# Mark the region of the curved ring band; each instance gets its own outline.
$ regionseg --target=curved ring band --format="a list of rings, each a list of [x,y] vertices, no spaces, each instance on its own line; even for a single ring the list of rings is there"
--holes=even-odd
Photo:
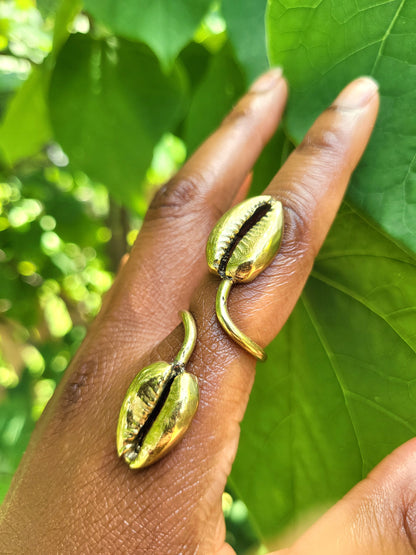
[[[263,349],[240,330],[239,330],[230,317],[227,306],[228,298],[233,284],[231,280],[223,279],[221,282],[217,292],[216,301],[216,313],[219,321],[222,327],[230,337],[247,351],[261,361],[265,361],[267,359],[267,355]]]

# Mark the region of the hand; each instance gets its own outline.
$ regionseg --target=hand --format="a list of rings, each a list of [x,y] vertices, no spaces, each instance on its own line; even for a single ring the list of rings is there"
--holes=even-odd
[[[2,509],[1,536],[5,551],[51,553],[57,552],[224,553],[232,550],[224,544],[225,532],[220,500],[238,445],[239,427],[254,378],[255,360],[227,337],[216,321],[215,297],[219,279],[207,273],[205,246],[208,235],[221,214],[246,195],[252,166],[278,124],[286,101],[287,86],[278,69],[261,77],[216,131],[153,200],[135,246],[119,274],[83,344],[39,422]],[[287,319],[300,294],[317,253],[334,218],[352,172],[369,139],[378,108],[377,88],[370,79],[360,78],[348,86],[316,122],[265,191],[281,200],[285,210],[285,229],[281,248],[272,265],[253,282],[233,290],[229,303],[231,315],[238,327],[263,347],[273,339]],[[119,410],[126,391],[135,374],[147,364],[160,360],[172,361],[181,344],[183,333],[177,311],[190,308],[198,327],[198,342],[187,369],[199,378],[200,405],[191,426],[181,443],[159,463],[141,471],[131,471],[115,454],[115,432]],[[287,553],[393,553],[411,552],[414,479],[409,466],[415,462],[415,448],[412,442],[393,455],[310,529]]]

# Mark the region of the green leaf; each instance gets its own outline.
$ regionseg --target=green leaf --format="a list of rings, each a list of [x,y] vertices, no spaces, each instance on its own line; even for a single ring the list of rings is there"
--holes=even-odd
[[[18,388],[7,391],[3,390],[3,394],[2,401],[0,405],[0,503],[3,501],[11,482],[14,473],[25,450],[34,426],[34,423],[30,416],[31,397],[29,389],[27,385],[27,380],[24,378]]]
[[[82,5],[81,0],[61,0],[56,12],[54,27],[53,42],[53,50],[52,55],[53,63],[60,49],[68,38],[70,32],[69,27],[72,22],[81,9]]]
[[[317,260],[310,280],[288,323],[268,349],[269,360],[258,368],[255,384],[243,424],[238,455],[232,471],[232,482],[248,507],[263,537],[270,538],[309,513],[315,514],[341,497],[375,465],[397,446],[416,434],[416,318],[416,260],[348,206],[344,205]]]
[[[404,0],[382,2],[371,0],[334,2],[330,0],[308,0],[300,3],[295,0],[269,0],[267,22],[269,52],[271,63],[283,65],[290,84],[291,94],[287,115],[287,128],[295,140],[299,141],[315,117],[325,108],[348,81],[363,74],[373,75],[379,82],[382,100],[377,125],[362,162],[351,183],[349,197],[393,236],[416,251],[416,119],[413,115],[416,101],[416,32],[414,24],[416,17],[416,3]]]
[[[242,67],[249,82],[253,81],[259,74],[268,68],[268,63],[266,51],[265,24],[265,16],[266,0],[240,0],[237,2],[234,0],[223,0],[222,5],[222,12],[227,24],[227,32],[231,43],[235,51],[236,56]]]
[[[197,87],[207,71],[207,67],[212,57],[209,51],[201,44],[192,41],[181,53],[179,58],[180,62],[184,67],[188,75],[189,81],[189,86],[192,93],[193,93],[195,88]]]
[[[191,39],[201,20],[211,4],[211,0],[177,0],[173,2],[169,0],[125,0],[121,2],[115,2],[111,0],[84,0],[85,8],[96,18],[107,26],[117,35],[133,40],[145,42],[157,55],[164,66],[169,67],[173,62],[179,52]]]
[[[146,46],[122,40],[100,41],[79,34],[72,36],[61,50],[52,76],[50,92],[50,113],[55,135],[74,167],[82,170],[95,180],[104,183],[118,201],[131,204],[139,197],[141,183],[150,164],[154,147],[162,135],[173,128],[183,112],[185,87],[182,73],[176,68],[167,76],[161,72],[157,59]]]
[[[3,158],[7,165],[12,166],[16,161],[34,154],[47,142],[51,135],[45,98],[45,66],[34,67],[28,79],[24,82],[10,102],[0,128],[0,148],[2,152]]]
[[[33,67],[29,76],[17,91],[8,104],[6,112],[0,126],[0,150],[2,158],[6,165],[11,166],[22,159],[35,155],[50,140],[52,135],[46,98],[52,68],[57,54],[69,35],[68,27],[80,9],[81,2],[72,0],[62,0],[57,10],[54,28],[53,49],[42,65]]]
[[[193,97],[187,118],[184,125],[184,139],[190,152],[200,145],[217,127],[238,98],[244,92],[244,78],[227,43],[218,54],[214,55],[211,59],[204,77],[200,80]]]
[[[59,4],[60,0],[37,0],[36,3],[36,7],[39,11],[44,19],[45,19],[54,15],[56,11]]]

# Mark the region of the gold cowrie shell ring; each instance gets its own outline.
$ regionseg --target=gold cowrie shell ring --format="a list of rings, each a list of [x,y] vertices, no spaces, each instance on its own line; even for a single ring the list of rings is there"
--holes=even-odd
[[[130,385],[120,411],[117,430],[117,452],[132,469],[144,468],[160,459],[180,440],[188,428],[198,407],[199,397],[197,378],[184,370],[193,351],[196,341],[196,326],[192,314],[182,310],[181,315],[185,334],[183,345],[172,363],[158,361],[142,369]]]
[[[248,199],[232,208],[222,216],[212,231],[209,237],[206,250],[207,260],[210,271],[222,278],[217,294],[216,303],[216,311],[219,322],[226,333],[235,341],[246,350],[261,361],[266,360],[266,354],[263,349],[236,327],[228,312],[227,305],[229,294],[233,284],[238,283],[247,283],[253,281],[271,262],[279,248],[283,229],[283,208],[281,202],[268,195],[263,195]]]

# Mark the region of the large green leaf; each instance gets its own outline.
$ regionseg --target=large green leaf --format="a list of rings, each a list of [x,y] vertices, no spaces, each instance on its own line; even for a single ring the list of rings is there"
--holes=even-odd
[[[52,135],[46,99],[51,72],[54,65],[56,56],[69,35],[68,27],[82,6],[79,0],[61,0],[57,9],[54,27],[53,42],[53,48],[49,55],[40,66],[34,66],[29,76],[17,91],[10,101],[0,126],[0,150],[3,161],[7,166],[12,166],[20,160],[37,154],[42,147],[50,140]],[[45,3],[45,8],[55,9],[56,2]]]
[[[300,3],[296,0],[269,0],[267,21],[270,62],[283,66],[290,83],[291,95],[287,116],[287,127],[292,136],[299,141],[314,118],[335,96],[348,81],[362,74],[372,75],[380,82],[382,99],[380,113],[375,131],[363,160],[351,183],[349,197],[375,219],[392,235],[416,251],[416,118],[413,113],[416,100],[416,2],[401,0],[382,2],[375,0],[344,0],[336,3],[331,0],[308,0]]]
[[[236,54],[236,56],[242,67],[249,82],[253,81],[259,74],[268,68],[268,64],[266,52],[265,23],[265,14],[266,0],[240,0],[237,2],[234,0],[222,0],[222,12],[227,24],[227,32]]]
[[[244,77],[227,43],[218,53],[211,58],[205,74],[200,80],[195,90],[184,126],[184,139],[191,153],[198,146],[213,132],[244,90]]]
[[[211,0],[165,0],[125,0],[121,2],[115,2],[111,0],[84,0],[85,7],[91,14],[106,25],[117,35],[133,40],[145,42],[157,55],[164,66],[168,67],[173,61],[182,48],[190,41],[197,27],[211,4]]]
[[[45,99],[45,84],[47,77],[44,65],[33,69],[28,79],[24,82],[10,101],[4,118],[0,127],[0,147],[4,161],[7,165],[12,166],[16,161],[34,154],[49,140],[51,134]]]
[[[67,154],[73,166],[85,171],[90,177],[105,184],[117,199],[131,205],[139,195],[141,182],[151,161],[154,147],[164,132],[171,130],[182,114],[184,103],[184,78],[176,67],[168,76],[162,73],[156,58],[146,46],[122,40],[98,41],[84,35],[73,35],[62,49],[52,76],[50,92],[50,106],[51,120],[56,137]]]
[[[258,528],[264,537],[271,538],[285,527],[314,509],[318,511],[339,498],[395,447],[416,434],[416,307],[416,260],[348,206],[344,205],[317,260],[312,275],[294,312],[278,337],[268,350],[269,361],[258,367],[257,377],[243,425],[238,455],[232,471],[232,481],[251,511]]]

